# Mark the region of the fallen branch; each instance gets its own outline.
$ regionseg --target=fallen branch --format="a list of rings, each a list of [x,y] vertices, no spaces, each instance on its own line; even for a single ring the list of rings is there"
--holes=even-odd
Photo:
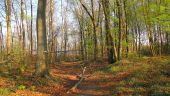
[[[70,89],[67,91],[67,93],[74,92],[76,89],[81,83],[85,78],[84,73],[85,75],[86,67],[85,68],[84,66],[83,71],[78,82]]]

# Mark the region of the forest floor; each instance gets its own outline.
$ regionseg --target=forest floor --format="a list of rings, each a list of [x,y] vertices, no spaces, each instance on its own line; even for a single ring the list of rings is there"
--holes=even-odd
[[[10,76],[0,76],[0,96],[131,96],[129,95],[138,96],[140,95],[145,96],[151,95],[156,96],[170,96],[170,57],[164,57],[151,57],[135,58],[126,60],[122,60],[112,65],[110,65],[104,62],[92,63],[88,65],[84,74],[85,78],[77,88],[77,89],[68,93],[69,89],[73,87],[79,80],[79,76],[82,72],[81,62],[61,62],[61,64],[57,64],[51,68],[51,72],[52,76],[56,78],[57,83],[51,80],[41,79],[43,78],[30,79],[30,74],[16,75],[15,78]]]

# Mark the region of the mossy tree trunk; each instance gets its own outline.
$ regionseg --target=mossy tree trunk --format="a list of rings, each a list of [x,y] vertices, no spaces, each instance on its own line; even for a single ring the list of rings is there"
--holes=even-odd
[[[114,44],[110,29],[110,11],[109,0],[102,0],[103,7],[105,18],[105,23],[106,37],[107,52],[108,60],[108,62],[111,64],[116,62],[116,57],[114,49]]]

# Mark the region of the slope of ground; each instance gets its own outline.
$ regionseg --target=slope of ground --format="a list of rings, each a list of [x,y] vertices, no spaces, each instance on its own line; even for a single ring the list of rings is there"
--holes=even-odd
[[[165,96],[170,96],[170,57],[145,57],[141,58],[136,58],[125,60],[123,60],[112,65],[109,65],[105,63],[92,63],[87,66],[85,73],[85,80],[83,80],[76,90],[67,93],[68,90],[76,84],[79,80],[79,76],[82,72],[81,62],[63,62],[60,64],[56,65],[51,68],[51,74],[56,78],[58,78],[58,83],[42,79],[37,78],[37,79],[32,81],[29,76],[25,75],[26,76],[19,76],[14,79],[9,77],[1,76],[0,79],[0,96],[131,96],[129,95],[136,96],[142,95]]]

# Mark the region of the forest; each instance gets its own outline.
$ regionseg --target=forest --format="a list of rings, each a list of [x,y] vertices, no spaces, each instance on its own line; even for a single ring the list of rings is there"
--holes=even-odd
[[[170,0],[0,0],[0,96],[170,96]]]

